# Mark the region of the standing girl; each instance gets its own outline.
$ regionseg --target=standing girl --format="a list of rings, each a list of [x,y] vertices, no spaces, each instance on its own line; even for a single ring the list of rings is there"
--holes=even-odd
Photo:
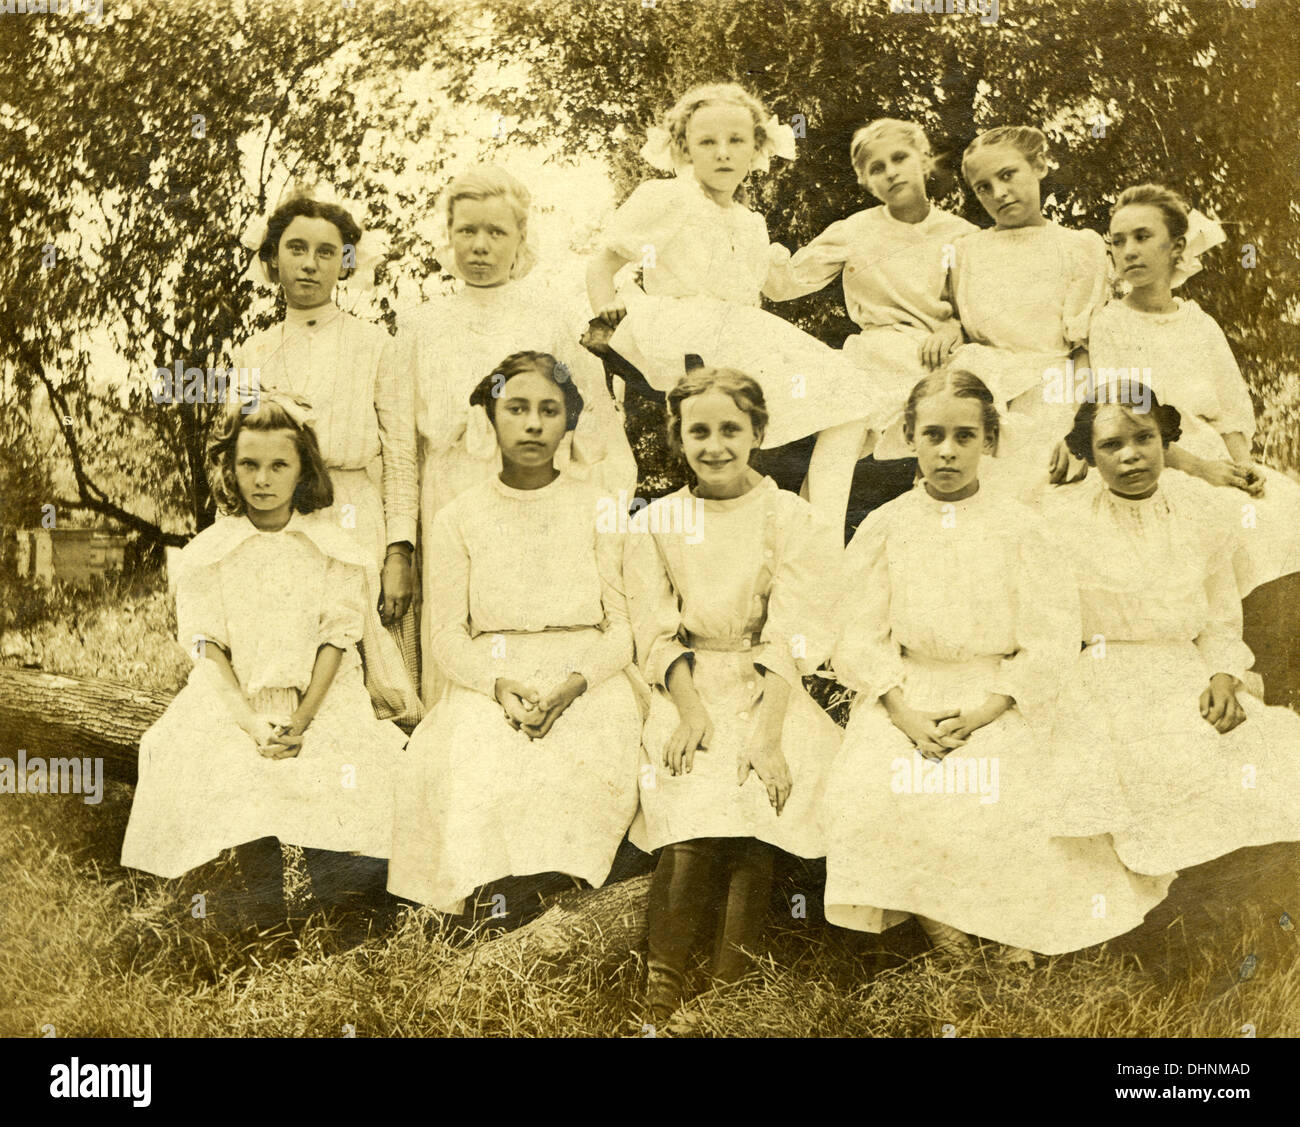
[[[445,694],[411,738],[401,782],[389,888],[398,895],[456,913],[473,889],[504,877],[560,872],[602,885],[636,809],[640,711],[626,669],[632,662],[632,639],[622,587],[620,533],[601,530],[597,520],[602,495],[595,485],[560,473],[554,462],[556,450],[581,417],[582,398],[562,365],[546,353],[524,352],[507,357],[471,394],[472,411],[484,413],[501,449],[502,473],[467,490],[439,512],[427,539],[426,578],[432,645],[427,652],[448,679]]]
[[[1244,688],[1253,656],[1242,640],[1242,613],[1233,566],[1243,538],[1224,493],[1188,475],[1165,473],[1165,451],[1180,440],[1180,415],[1139,384],[1137,396],[1100,387],[1098,401],[1081,404],[1069,440],[1072,452],[1097,468],[1086,483],[1053,496],[1050,512],[1081,595],[1081,637],[1089,647],[1070,671],[1062,729],[1074,734],[1079,750],[1062,761],[1079,779],[1066,788],[1080,799],[1068,805],[1072,833],[1109,833],[1123,862],[1138,873],[1164,873],[1196,865],[1244,847],[1300,839],[1300,718],[1287,708],[1266,706]]]
[[[528,240],[531,197],[524,185],[501,168],[481,164],[458,175],[446,189],[444,211],[449,244],[439,259],[463,283],[453,294],[433,299],[416,310],[402,332],[403,368],[415,390],[419,440],[421,529],[426,538],[440,509],[469,488],[496,477],[503,468],[494,434],[483,413],[470,410],[469,394],[502,357],[528,349],[555,356],[566,365],[583,396],[583,414],[558,447],[555,465],[569,476],[584,477],[614,496],[635,492],[636,466],[614,403],[604,387],[598,363],[579,345],[575,320],[533,271],[537,260]],[[427,708],[436,704],[443,687],[436,660],[423,665],[421,693]],[[422,621],[422,646],[427,651],[433,644],[433,625],[441,613],[435,608]],[[427,554],[435,549],[427,542],[422,546]]]
[[[722,982],[740,978],[758,945],[770,890],[774,846],[807,858],[824,852],[818,817],[822,776],[840,742],[840,730],[803,689],[801,678],[827,655],[833,634],[826,611],[835,594],[842,548],[839,529],[817,519],[807,504],[750,468],[750,457],[762,442],[767,418],[762,389],[753,379],[732,370],[704,368],[685,376],[668,394],[670,444],[684,456],[697,483],[650,504],[629,530],[625,567],[639,665],[654,691],[644,734],[640,811],[629,838],[644,851],[662,849],[649,896],[649,1004],[653,1021],[669,1017],[683,999],[687,962],[714,907],[718,927],[710,973]]]
[[[771,421],[762,443],[773,448],[818,432],[808,472],[809,498],[828,519],[842,522],[847,494],[843,471],[846,459],[856,459],[862,436],[859,420],[872,420],[881,412],[881,394],[843,355],[760,307],[760,296],[773,261],[765,220],[743,203],[742,187],[751,170],[766,170],[772,154],[794,159],[793,134],[746,91],[735,83],[692,87],[668,113],[665,130],[653,130],[642,155],[655,167],[678,174],[671,180],[651,180],[639,186],[617,211],[588,270],[588,294],[596,316],[618,326],[609,346],[642,372],[653,388],[667,392],[683,374],[686,355],[698,355],[705,365],[732,367],[751,373],[764,392]],[[615,277],[629,262],[640,265],[643,289],[629,285],[615,291]],[[825,433],[847,423],[848,431]]]
[[[958,243],[953,275],[956,313],[969,342],[953,352],[954,363],[979,376],[1018,423],[1015,450],[1002,450],[993,469],[1017,491],[1029,490],[1047,478],[1060,482],[1078,475],[1082,467],[1071,464],[1062,439],[1069,428],[1075,401],[1072,371],[1088,367],[1087,342],[1092,315],[1104,303],[1106,288],[1106,250],[1100,236],[1089,230],[1070,230],[1046,219],[1041,212],[1040,182],[1047,172],[1045,134],[1030,126],[1004,126],[980,134],[964,152],[962,174],[996,226],[973,234]]]
[[[1173,298],[1172,291],[1200,268],[1199,254],[1209,247],[1202,233],[1211,222],[1166,187],[1148,184],[1124,190],[1111,213],[1110,238],[1115,270],[1129,288],[1127,296],[1104,307],[1094,318],[1089,347],[1094,372],[1110,369],[1137,376],[1181,415],[1181,436],[1166,449],[1165,464],[1217,486],[1235,490],[1254,518],[1242,535],[1250,572],[1240,591],[1243,596],[1254,586],[1300,570],[1300,485],[1278,472],[1266,476],[1252,460],[1251,442],[1255,429],[1254,411],[1246,385],[1221,328],[1194,300]]]
[[[381,897],[392,824],[391,767],[405,740],[394,724],[374,718],[357,651],[366,615],[376,613],[365,592],[369,555],[328,515],[333,488],[302,402],[264,389],[258,407],[246,415],[237,406],[225,415],[209,448],[209,473],[217,499],[229,513],[191,540],[182,553],[177,589],[178,639],[195,650],[196,664],[185,687],[141,740],[138,783],[123,845],[122,864],[173,879],[234,846],[255,899],[254,922],[263,928],[284,920],[279,841],[302,846],[318,897],[323,897],[322,877],[337,885],[339,871],[349,870],[347,891]],[[334,852],[359,851],[361,858],[339,859]]]
[[[847,338],[842,349],[865,379],[877,385],[893,408],[873,421],[878,431],[873,452],[877,460],[909,457],[909,452],[901,436],[901,412],[909,390],[927,371],[938,366],[961,341],[961,326],[954,318],[946,286],[956,240],[977,228],[963,219],[930,205],[925,184],[935,165],[928,139],[916,123],[881,118],[856,130],[849,151],[858,181],[883,205],[866,209],[834,223],[769,277],[764,293],[778,301],[805,295],[841,277],[847,311],[862,331]],[[842,461],[833,468],[846,507],[856,459],[868,438],[868,419],[843,429]]]
[[[918,456],[922,484],[869,515],[848,549],[849,577],[838,616],[844,627],[832,661],[839,680],[857,692],[841,752],[828,779],[826,919],[841,926],[877,933],[914,912],[928,936],[943,951],[959,954],[970,945],[969,932],[1006,944],[1004,961],[1033,963],[1029,952],[1060,953],[1102,942],[1134,927],[1163,897],[1171,878],[1138,880],[1127,872],[1106,839],[1053,840],[1050,724],[1056,689],[1078,650],[1078,607],[1071,588],[1063,595],[1039,519],[1017,500],[980,488],[981,456],[995,452],[1000,426],[993,395],[980,379],[953,364],[920,381],[907,400],[903,427]]]
[[[321,193],[294,193],[275,209],[257,243],[257,260],[265,280],[284,291],[286,319],[246,341],[237,366],[258,369],[261,385],[305,397],[315,410],[320,447],[330,473],[335,502],[329,518],[356,540],[367,562],[367,600],[379,609],[379,617],[368,616],[362,646],[367,686],[379,715],[414,723],[420,716],[414,678],[417,664],[412,561],[416,531],[417,495],[412,392],[397,363],[397,346],[386,330],[343,311],[332,302],[335,285],[355,270],[373,270],[375,256],[353,214]]]

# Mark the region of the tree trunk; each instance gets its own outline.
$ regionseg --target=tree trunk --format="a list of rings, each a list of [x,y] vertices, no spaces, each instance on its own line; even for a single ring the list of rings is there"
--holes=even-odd
[[[72,755],[102,757],[107,778],[133,784],[136,779],[137,748],[142,734],[165,710],[170,698],[109,681],[85,679],[0,666],[0,754],[12,758],[20,747],[32,754]]]

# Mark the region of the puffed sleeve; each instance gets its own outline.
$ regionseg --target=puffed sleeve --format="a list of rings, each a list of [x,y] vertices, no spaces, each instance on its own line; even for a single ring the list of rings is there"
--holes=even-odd
[[[635,644],[636,662],[650,686],[666,686],[666,673],[681,656],[694,654],[680,641],[681,616],[679,604],[656,536],[644,531],[632,531],[626,536],[624,558],[625,589]]]
[[[800,687],[802,673],[811,673],[830,657],[835,639],[832,610],[839,597],[843,570],[842,535],[827,521],[817,516],[809,505],[792,495],[777,494],[783,503],[783,527],[770,586],[765,623],[753,659],[754,664],[779,675],[795,689]]]
[[[773,256],[763,291],[764,295],[773,300],[782,301],[802,296],[820,289],[838,277],[843,269],[850,250],[849,220],[841,220],[834,223],[791,257]]]
[[[892,689],[903,684],[904,671],[899,645],[893,640],[890,620],[891,584],[888,562],[889,513],[884,509],[876,509],[859,528],[846,551],[844,592],[835,610],[835,618],[841,627],[832,658],[832,666],[839,681],[869,701],[874,701]]]
[[[1233,563],[1234,557],[1240,554],[1239,540],[1235,533],[1225,530],[1223,541],[1217,544],[1208,564],[1205,585],[1208,607],[1207,621],[1193,642],[1212,673],[1226,673],[1245,681],[1247,671],[1254,663],[1254,655],[1242,639],[1243,621],[1242,604]]]
[[[605,622],[604,629],[580,660],[575,671],[582,675],[591,689],[626,668],[633,661],[633,637],[623,579],[624,534],[619,533],[596,533],[596,564],[600,575]]]
[[[640,261],[646,253],[646,248],[664,243],[675,229],[674,218],[679,214],[681,205],[677,201],[678,186],[673,180],[653,180],[640,184],[615,212],[602,237],[601,245],[630,261]]]
[[[1088,345],[1092,316],[1103,307],[1106,299],[1108,258],[1104,241],[1094,230],[1071,231],[1066,261],[1069,273],[1064,300],[1062,325],[1065,339],[1072,346],[1079,347]]]
[[[374,396],[382,454],[382,483],[386,528],[386,543],[405,541],[415,545],[418,504],[413,372],[408,355],[404,360],[402,348],[390,336],[384,343],[380,357]]]
[[[1078,588],[1074,582],[1060,583],[1052,547],[1040,517],[1023,508],[1008,533],[1016,538],[1015,563],[1009,581],[1015,584],[1015,626],[1016,652],[1002,658],[993,690],[1014,698],[1019,711],[1031,720],[1047,720],[1061,688],[1063,672],[1072,668],[1080,652],[1082,629]]]
[[[364,572],[360,567],[331,558],[326,565],[317,647],[328,644],[344,650],[358,643],[362,635],[365,606],[365,583]]]
[[[229,652],[230,643],[219,573],[220,563],[203,565],[183,565],[177,581],[176,600],[178,642],[198,660],[203,656],[199,641],[212,643]]]
[[[432,643],[433,656],[449,679],[469,689],[494,698],[496,680],[503,670],[486,648],[475,645],[470,632],[469,594],[470,564],[469,550],[456,518],[459,506],[452,505],[441,510],[434,519],[428,558],[424,561],[427,596],[423,612],[433,616]]]
[[[1218,324],[1207,314],[1203,313],[1204,323],[1205,350],[1199,358],[1212,380],[1220,414],[1209,421],[1221,435],[1240,431],[1248,441],[1253,437],[1256,427],[1254,408],[1244,379],[1224,333]]]

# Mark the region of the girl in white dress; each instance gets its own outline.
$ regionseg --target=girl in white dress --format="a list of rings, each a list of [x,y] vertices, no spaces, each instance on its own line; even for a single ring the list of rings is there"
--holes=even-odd
[[[1062,731],[1074,735],[1075,748],[1059,761],[1076,775],[1059,789],[1072,797],[1059,823],[1061,833],[1109,833],[1124,864],[1139,873],[1171,873],[1249,846],[1300,839],[1300,717],[1284,707],[1268,707],[1245,689],[1253,657],[1241,638],[1242,618],[1232,558],[1242,550],[1239,522],[1225,492],[1189,475],[1166,472],[1165,451],[1180,438],[1180,414],[1151,395],[1149,411],[1136,408],[1102,387],[1097,402],[1082,403],[1069,438],[1071,450],[1098,470],[1079,486],[1057,492],[1049,504],[1060,547],[1058,557],[1068,560],[1081,595],[1083,643],[1062,711]]]
[[[627,669],[632,663],[632,639],[622,587],[620,533],[600,530],[597,518],[603,494],[592,484],[561,473],[553,464],[556,451],[581,414],[583,400],[562,366],[546,353],[526,352],[507,357],[473,392],[473,404],[488,412],[502,455],[501,474],[468,489],[438,513],[426,541],[426,611],[433,643],[426,653],[440,665],[447,681],[444,695],[412,737],[400,783],[389,891],[454,914],[477,887],[505,877],[560,872],[601,885],[636,810],[641,716]]]
[[[758,383],[736,371],[703,368],[684,377],[668,395],[670,444],[684,455],[697,484],[658,500],[637,515],[627,537],[625,573],[639,666],[653,691],[643,742],[641,807],[629,839],[646,852],[661,848],[649,899],[649,1001],[653,1021],[669,1017],[682,1000],[686,968],[712,909],[720,916],[710,973],[723,982],[741,977],[758,945],[769,894],[774,846],[805,858],[823,855],[819,813],[822,777],[840,742],[840,730],[807,694],[800,680],[828,655],[833,633],[827,613],[836,595],[842,544],[840,530],[817,518],[809,505],[748,466],[762,440],[767,415]]]
[[[840,353],[760,307],[760,296],[774,262],[789,253],[770,244],[764,219],[742,202],[743,183],[753,169],[767,170],[771,154],[794,159],[793,134],[738,84],[692,87],[668,113],[665,130],[655,129],[641,154],[654,166],[677,174],[673,179],[643,182],[617,211],[588,270],[588,293],[595,315],[617,327],[609,346],[642,372],[651,386],[666,393],[683,374],[686,355],[698,355],[705,365],[731,367],[751,374],[763,388],[770,416],[763,446],[776,447],[816,433],[820,434],[808,469],[808,497],[831,520],[842,520],[847,492],[843,478],[846,459],[855,459],[861,443],[860,420],[875,419],[885,402],[878,389]],[[640,266],[643,289],[629,284],[616,291],[614,278],[629,262]],[[825,433],[846,423],[847,431]]]
[[[412,389],[398,363],[396,343],[384,328],[340,310],[332,301],[335,285],[366,257],[365,236],[352,214],[339,204],[295,191],[274,210],[259,240],[257,258],[264,280],[284,290],[286,320],[252,336],[241,348],[236,367],[256,369],[261,386],[304,396],[313,406],[319,443],[334,486],[334,506],[327,518],[357,542],[367,560],[368,600],[380,608],[380,616],[367,624],[362,643],[366,681],[378,714],[414,724],[421,715],[415,681],[417,663],[412,564],[416,531],[417,495]]]
[[[195,537],[182,551],[177,590],[178,638],[197,658],[188,682],[141,740],[137,788],[122,850],[122,864],[173,879],[234,846],[256,902],[254,921],[264,927],[284,920],[279,842],[303,846],[317,895],[346,868],[351,892],[382,896],[392,825],[391,769],[406,740],[398,728],[373,716],[357,651],[366,615],[377,616],[366,592],[370,555],[329,516],[333,488],[302,401],[263,389],[255,411],[230,410],[209,447],[210,481],[227,514]],[[335,851],[357,851],[362,858],[340,859]]]
[[[1046,138],[1040,130],[1027,126],[1006,126],[979,135],[963,154],[962,174],[996,226],[973,233],[957,244],[953,275],[956,313],[968,342],[952,353],[954,363],[979,376],[994,393],[999,406],[1011,412],[997,460],[986,465],[985,476],[1026,493],[1048,480],[1059,482],[1082,475],[1082,465],[1071,462],[1062,440],[1070,428],[1074,403],[1075,372],[1088,367],[1087,345],[1091,316],[1106,300],[1106,246],[1096,231],[1068,229],[1046,219],[1041,213],[1040,182],[1046,172]]]
[[[470,392],[502,357],[527,349],[554,355],[567,366],[584,401],[583,414],[557,451],[557,467],[567,475],[587,479],[613,496],[625,493],[624,509],[636,486],[636,465],[615,405],[604,386],[600,364],[578,344],[581,313],[567,310],[533,270],[537,258],[528,243],[529,192],[515,177],[495,166],[476,166],[456,177],[445,192],[445,217],[450,245],[438,257],[464,284],[454,293],[425,302],[402,325],[403,368],[415,389],[420,471],[420,518],[425,552],[433,549],[427,539],[438,511],[465,490],[495,477],[502,469],[498,446],[484,412],[470,408]],[[427,708],[435,705],[443,688],[436,661],[423,662],[421,694]],[[425,651],[433,644],[432,625],[439,613],[436,607],[421,623],[421,642]]]
[[[908,392],[927,370],[937,368],[961,341],[961,326],[954,318],[946,287],[956,239],[977,229],[965,220],[931,205],[926,192],[926,180],[934,166],[929,140],[916,123],[881,118],[855,131],[849,152],[859,183],[882,203],[834,223],[770,275],[764,293],[778,301],[809,294],[840,277],[849,314],[862,331],[847,338],[842,349],[866,379],[880,387],[893,410],[873,420],[879,435],[870,437],[867,419],[858,420],[856,432],[844,431],[844,462],[839,468],[845,507],[857,457],[866,448],[879,460],[911,457],[901,434],[901,414]]]
[[[1163,898],[1171,877],[1147,880],[1128,873],[1105,838],[1054,841],[1050,725],[1060,679],[1078,651],[1078,605],[1072,586],[1063,589],[1037,515],[1012,498],[980,487],[981,457],[997,448],[999,420],[991,391],[976,377],[953,364],[920,381],[907,400],[904,425],[919,459],[922,484],[870,514],[849,545],[845,594],[836,616],[843,628],[831,662],[840,681],[857,692],[842,749],[828,780],[826,919],[841,926],[878,933],[913,912],[939,949],[956,954],[970,946],[969,932],[1006,944],[1004,961],[1032,963],[1031,951],[1055,955],[1101,942],[1131,929]]]
[[[1257,585],[1300,570],[1300,485],[1280,472],[1265,474],[1252,460],[1251,443],[1255,430],[1254,409],[1244,380],[1221,328],[1194,300],[1173,298],[1172,291],[1200,268],[1199,255],[1210,244],[1199,235],[1210,223],[1168,188],[1147,184],[1123,191],[1112,212],[1109,234],[1116,272],[1130,288],[1127,296],[1104,307],[1093,320],[1089,349],[1095,379],[1137,378],[1181,414],[1181,437],[1166,450],[1165,465],[1231,491],[1240,513],[1249,513],[1252,519],[1239,522],[1250,570],[1240,594],[1244,595]],[[1189,219],[1195,219],[1197,229],[1189,232]]]

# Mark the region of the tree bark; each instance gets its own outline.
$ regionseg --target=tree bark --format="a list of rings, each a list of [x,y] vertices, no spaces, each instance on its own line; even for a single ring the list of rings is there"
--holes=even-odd
[[[144,732],[163,712],[171,698],[108,681],[83,679],[33,670],[0,667],[0,754],[11,757],[22,747],[30,753],[103,757],[105,776],[119,782],[135,783],[138,743]]]

